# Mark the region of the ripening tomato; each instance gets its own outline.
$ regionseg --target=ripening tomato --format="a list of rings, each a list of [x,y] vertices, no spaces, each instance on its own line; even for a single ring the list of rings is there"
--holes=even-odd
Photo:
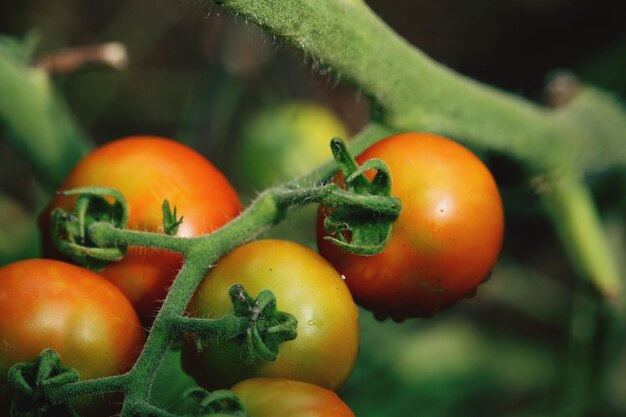
[[[276,362],[260,361],[250,367],[240,361],[239,345],[234,340],[206,341],[201,352],[197,352],[194,340],[187,340],[183,352],[183,364],[185,369],[201,385],[209,389],[224,388],[244,379],[254,377],[276,377],[304,381],[335,390],[343,384],[352,370],[357,355],[359,339],[358,312],[348,289],[339,274],[317,253],[301,245],[289,241],[273,240],[259,240],[239,247],[219,260],[200,285],[188,308],[189,315],[196,317],[217,317],[232,313],[233,309],[227,290],[234,284],[239,283],[255,298],[262,289],[270,289],[276,297],[278,310],[293,314],[298,321],[297,339],[280,343],[280,353]]]
[[[168,139],[145,136],[134,136],[108,143],[89,154],[75,167],[62,186],[63,190],[93,185],[114,188],[123,194],[129,206],[128,228],[152,232],[162,232],[162,203],[166,198],[172,207],[176,207],[178,215],[184,217],[183,222],[178,229],[177,236],[188,237],[208,233],[218,228],[237,216],[241,209],[241,204],[235,191],[223,175],[205,158],[187,146]],[[168,288],[182,264],[182,257],[178,254],[161,250],[131,247],[123,260],[109,264],[100,272],[120,288],[133,304],[144,322],[150,322],[165,296]],[[71,208],[76,197],[56,196],[41,217],[41,227],[49,247],[49,214],[56,207]],[[44,244],[45,255],[55,257],[59,256],[48,250]]]
[[[10,393],[6,378],[8,369],[17,362],[34,360],[45,348],[52,348],[59,354],[64,365],[76,369],[82,380],[92,379],[124,373],[130,369],[139,354],[144,341],[144,331],[132,306],[120,290],[98,274],[64,262],[46,259],[33,259],[17,262],[0,268],[0,362],[0,415],[8,415]],[[111,404],[120,399],[100,396],[76,401],[77,407],[87,415],[110,415],[120,410],[118,406]]]
[[[404,133],[384,139],[369,148],[356,159],[360,164],[368,159],[380,158],[388,164],[392,178],[392,194],[402,201],[402,212],[392,228],[391,238],[382,253],[372,256],[360,256],[347,253],[324,239],[323,219],[328,213],[328,209],[320,208],[318,223],[318,243],[321,254],[343,274],[356,301],[379,316],[397,319],[420,316],[428,316],[474,293],[478,285],[488,277],[497,260],[502,245],[504,224],[502,203],[496,184],[490,172],[474,154],[460,144],[440,136],[424,133]]]
[[[302,382],[276,378],[253,378],[242,381],[231,388],[241,400],[247,414],[252,417],[354,417],[354,413],[349,408],[334,392],[315,385]]]

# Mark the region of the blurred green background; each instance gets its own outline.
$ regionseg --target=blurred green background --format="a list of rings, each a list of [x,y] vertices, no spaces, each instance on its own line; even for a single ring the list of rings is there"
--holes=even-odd
[[[335,75],[319,71],[311,60],[248,22],[226,14],[206,2],[162,0],[57,1],[26,0],[5,6],[0,16],[0,34],[20,40],[35,29],[39,40],[34,50],[33,65],[46,66],[61,112],[80,127],[57,142],[37,144],[43,149],[62,147],[64,138],[78,138],[74,156],[94,145],[132,134],[154,134],[178,139],[204,154],[229,176],[247,202],[259,191],[328,156],[327,143],[332,136],[351,136],[368,122],[368,100]],[[473,297],[429,320],[411,320],[400,323],[375,321],[370,313],[362,311],[362,349],[353,375],[340,394],[360,417],[419,416],[626,416],[626,334],[622,299],[607,307],[595,299],[577,280],[531,187],[524,180],[521,167],[503,157],[475,148],[492,170],[501,188],[507,214],[505,248],[491,279]],[[477,0],[470,2],[447,0],[373,0],[366,2],[404,37],[434,58],[466,75],[541,102],[545,77],[556,68],[570,69],[583,81],[610,90],[623,99],[626,91],[626,27],[619,0]],[[0,59],[0,265],[39,254],[35,217],[73,161],[50,163],[51,153],[44,151],[37,165],[17,144],[10,122],[21,117],[45,138],[46,127],[9,87],[32,75],[26,67],[12,67]],[[589,179],[614,249],[625,267],[626,177],[623,170],[597,171]],[[118,69],[92,61],[71,69],[48,66],[63,49],[98,45],[117,41],[126,51],[127,64]],[[314,208],[306,208],[292,214],[268,235],[295,240],[314,247]],[[155,393],[155,401],[168,405],[192,382],[179,371],[176,352],[167,357]]]

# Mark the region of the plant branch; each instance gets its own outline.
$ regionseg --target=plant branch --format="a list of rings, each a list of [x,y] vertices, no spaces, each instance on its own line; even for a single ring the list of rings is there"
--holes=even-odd
[[[70,399],[86,395],[100,394],[112,392],[122,392],[129,379],[128,374],[124,374],[90,380],[85,380],[72,383],[46,388],[46,396],[54,403],[59,403],[67,401]]]
[[[394,129],[431,131],[454,137],[472,144],[503,152],[523,161],[533,170],[573,164],[584,169],[607,160],[622,164],[626,164],[626,147],[614,146],[623,140],[623,132],[595,132],[595,141],[588,141],[587,129],[582,129],[579,123],[566,122],[549,110],[518,97],[479,83],[461,75],[435,62],[396,34],[365,5],[341,0],[316,1],[312,0],[224,0],[216,2],[230,11],[260,25],[268,31],[286,40],[312,58],[314,67],[329,67],[344,79],[348,79],[379,105],[382,112],[380,119]],[[591,99],[596,104],[579,106],[592,113],[597,120],[605,120],[607,125],[619,121],[623,124],[626,119],[624,112],[617,103],[603,95],[595,94],[578,96],[574,101],[586,102]],[[598,143],[609,144],[616,151],[599,159],[595,150]]]
[[[541,196],[567,254],[580,275],[584,278],[588,278],[593,285],[606,299],[613,300],[620,294],[622,286],[621,279],[617,263],[603,230],[601,222],[590,195],[589,191],[581,180],[574,175],[563,174],[556,180],[548,180],[544,190],[540,190]]]
[[[176,252],[183,254],[187,253],[193,245],[191,239],[159,233],[142,232],[140,231],[116,228],[111,223],[103,222],[96,222],[89,229],[89,235],[91,239],[101,247],[126,246],[139,246],[163,249]]]

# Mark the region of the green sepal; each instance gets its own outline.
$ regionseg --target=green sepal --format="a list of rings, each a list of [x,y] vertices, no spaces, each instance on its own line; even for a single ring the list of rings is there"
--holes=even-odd
[[[218,390],[211,392],[199,387],[188,390],[183,395],[183,401],[191,402],[190,411],[193,416],[207,416],[217,417],[221,416],[240,417],[249,417],[244,408],[239,398],[233,391],[227,390]]]
[[[400,200],[391,195],[391,175],[385,162],[379,159],[369,159],[359,166],[349,152],[344,142],[338,138],[334,138],[331,142],[331,149],[344,178],[344,188],[330,188],[330,193],[322,199],[326,214],[323,225],[329,235],[323,238],[347,251],[358,255],[369,256],[380,253],[386,245],[391,234],[392,225],[399,215],[402,207]],[[376,173],[371,181],[363,174],[376,169]]]
[[[261,291],[255,300],[250,296],[242,285],[236,284],[230,287],[229,292],[234,309],[234,315],[248,318],[248,325],[244,334],[240,336],[241,342],[241,349],[240,354],[242,362],[247,365],[252,365],[259,360],[274,361],[279,357],[279,346],[282,342],[295,339],[297,335],[297,320],[293,315],[277,310],[276,299],[273,293],[268,290]]]
[[[54,403],[47,398],[47,389],[70,383],[78,382],[79,378],[78,372],[72,368],[64,367],[58,354],[52,349],[45,349],[34,361],[16,363],[10,368],[7,375],[8,384],[15,389],[12,398],[10,413],[10,417],[42,417],[75,415],[71,405]]]
[[[162,203],[163,223],[164,232],[169,235],[176,235],[179,227],[183,221],[183,215],[179,219],[177,216],[177,209],[174,205],[173,211],[171,208],[168,200],[167,199]]]
[[[240,356],[243,363],[250,366],[260,360],[275,361],[279,355],[279,346],[282,342],[295,339],[297,335],[297,320],[293,315],[277,310],[275,294],[268,290],[261,291],[255,300],[240,283],[229,287],[229,295],[233,304],[233,314],[214,319],[194,319],[194,330],[197,350],[202,351],[205,342],[222,337],[237,339],[240,349]],[[217,321],[221,322],[219,329],[214,325]],[[206,333],[202,331],[206,328]]]
[[[122,260],[127,248],[124,244],[108,247],[99,247],[89,236],[89,229],[94,223],[103,222],[108,223],[118,228],[125,228],[128,221],[128,207],[122,194],[111,188],[92,186],[58,192],[64,196],[78,195],[73,209],[69,211],[59,208],[54,209],[51,214],[51,233],[53,242],[60,251],[82,266],[92,269],[99,269],[105,266],[110,262]]]

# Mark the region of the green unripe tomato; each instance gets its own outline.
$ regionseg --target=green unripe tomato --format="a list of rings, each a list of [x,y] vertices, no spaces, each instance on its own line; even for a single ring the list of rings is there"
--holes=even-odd
[[[253,116],[244,126],[236,159],[243,184],[257,190],[261,190],[277,183],[299,176],[332,157],[329,144],[331,139],[338,136],[346,139],[348,135],[347,129],[335,115],[322,106],[308,102],[290,102],[276,106],[266,108]]]

